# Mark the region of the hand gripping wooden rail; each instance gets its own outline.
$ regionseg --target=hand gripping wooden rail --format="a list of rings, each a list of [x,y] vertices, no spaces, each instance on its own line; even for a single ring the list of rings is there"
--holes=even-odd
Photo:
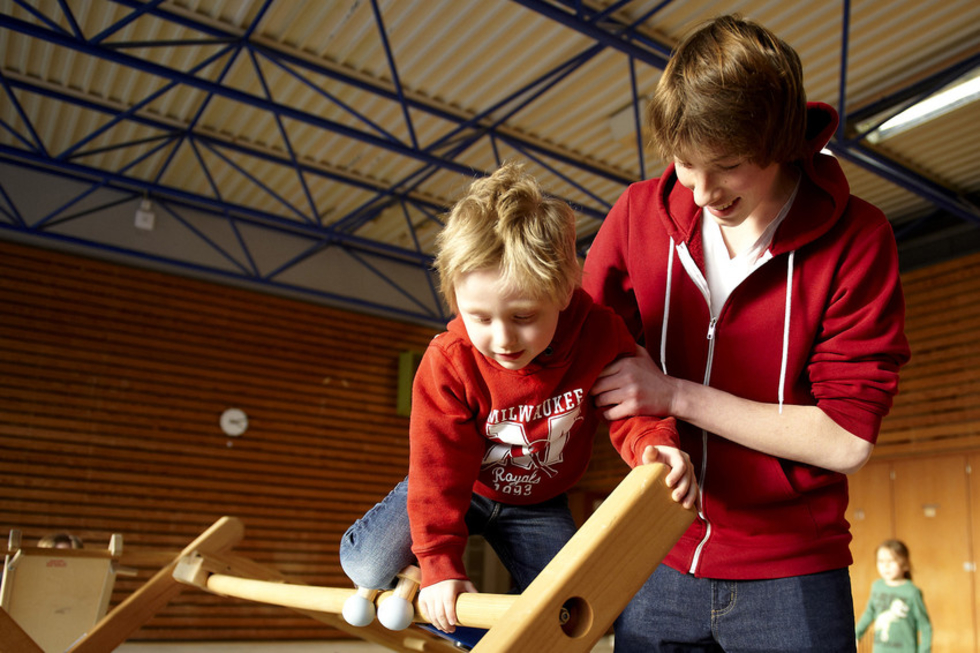
[[[669,470],[660,464],[635,467],[529,587],[521,595],[461,594],[456,602],[459,624],[490,629],[474,649],[474,653],[586,653],[592,648],[691,523],[695,514],[674,502],[663,480]],[[398,651],[448,651],[447,644],[416,629],[409,629],[417,635],[383,634],[377,623],[362,629],[350,626],[337,616],[355,589],[315,587],[282,582],[282,577],[269,578],[268,569],[256,578],[246,570],[259,571],[260,567],[244,559],[198,552],[182,557],[174,570],[174,579],[222,595],[289,607]],[[384,591],[375,600],[379,605],[392,594]],[[415,618],[426,622],[424,614]]]

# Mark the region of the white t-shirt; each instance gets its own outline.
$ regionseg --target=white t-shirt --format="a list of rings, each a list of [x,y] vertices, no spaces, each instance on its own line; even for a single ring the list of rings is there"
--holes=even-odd
[[[772,254],[768,250],[775,232],[790,210],[799,189],[799,179],[789,198],[780,211],[752,246],[733,257],[730,256],[719,225],[714,219],[706,218],[702,210],[702,242],[704,251],[711,312],[712,316],[718,316],[725,302],[733,290],[756,269],[772,258]]]

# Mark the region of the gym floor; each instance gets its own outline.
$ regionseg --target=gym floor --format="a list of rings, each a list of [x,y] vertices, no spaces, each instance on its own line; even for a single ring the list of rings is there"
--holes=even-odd
[[[209,643],[126,643],[116,649],[116,653],[290,653],[390,653],[390,649],[375,645],[352,640],[337,641],[273,642],[233,642]],[[612,641],[610,637],[604,637],[597,645],[591,653],[612,653]]]

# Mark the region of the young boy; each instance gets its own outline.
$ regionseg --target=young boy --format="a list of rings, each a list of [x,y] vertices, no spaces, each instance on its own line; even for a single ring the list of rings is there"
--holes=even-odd
[[[417,560],[422,576],[419,604],[435,626],[450,633],[456,625],[455,602],[458,593],[477,591],[466,576],[462,558],[468,535],[480,534],[490,543],[522,592],[574,533],[575,528],[564,493],[582,476],[588,463],[599,416],[588,394],[594,381],[606,364],[635,352],[635,343],[620,318],[608,309],[597,306],[579,286],[580,269],[576,254],[574,214],[566,203],[543,196],[535,181],[515,165],[505,165],[491,176],[473,182],[466,197],[456,204],[440,237],[435,266],[441,276],[441,290],[455,317],[444,332],[433,339],[423,357],[414,382],[408,478],[344,534],[340,554],[345,573],[361,588],[384,589],[392,586],[398,571]],[[661,461],[672,468],[666,479],[675,500],[691,508],[698,492],[688,457],[679,450],[674,420],[644,417],[612,422],[610,438],[630,466]]]
[[[596,301],[615,309],[646,348],[611,365],[592,390],[610,420],[634,414],[676,415],[682,446],[700,471],[700,516],[629,605],[616,625],[616,651],[853,651],[853,610],[848,569],[847,476],[866,462],[897,388],[899,369],[909,358],[895,240],[882,212],[852,195],[837,160],[820,152],[835,131],[838,116],[830,106],[806,103],[801,63],[795,51],[762,26],[727,15],[705,24],[679,46],[662,76],[647,113],[653,142],[671,164],[661,178],[633,184],[612,208],[591,249],[585,265],[585,286]]]

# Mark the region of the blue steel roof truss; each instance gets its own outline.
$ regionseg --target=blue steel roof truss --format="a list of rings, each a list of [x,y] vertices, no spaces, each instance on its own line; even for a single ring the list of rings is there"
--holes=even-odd
[[[0,13],[0,31],[11,31],[151,75],[161,83],[140,101],[121,109],[110,102],[0,73],[1,96],[12,102],[23,126],[0,122],[20,145],[0,145],[0,162],[56,173],[88,185],[77,196],[38,220],[27,223],[0,177],[0,228],[61,240],[172,266],[241,279],[259,285],[438,325],[446,319],[431,276],[431,257],[421,250],[418,225],[435,222],[446,208],[419,193],[420,184],[441,170],[471,177],[483,173],[459,162],[458,157],[478,143],[488,142],[498,163],[501,142],[549,170],[594,202],[591,206],[573,202],[579,212],[600,221],[610,206],[607,201],[559,170],[559,164],[624,186],[633,180],[501,129],[510,118],[546,96],[556,86],[607,47],[627,54],[639,172],[646,177],[636,74],[637,63],[663,68],[671,50],[636,30],[672,0],[665,0],[631,24],[618,23],[611,15],[631,2],[620,0],[599,13],[576,0],[513,0],[590,38],[594,44],[475,115],[467,117],[412,99],[404,92],[380,5],[371,0],[379,41],[385,52],[394,90],[251,40],[274,0],[266,0],[242,35],[164,8],[161,1],[113,0],[132,11],[94,35],[86,37],[67,3],[59,3],[60,15],[46,15],[23,0],[14,1],[36,19],[33,23]],[[87,217],[110,204],[76,209],[82,202],[104,187],[123,193],[112,203],[147,197],[225,262],[214,266],[80,239],[54,232],[51,227]],[[344,174],[299,158],[284,120],[341,135],[411,161],[416,166],[391,185]],[[853,125],[868,116],[858,112],[845,116],[830,149],[837,155],[928,199],[939,209],[966,221],[980,222],[980,210],[974,202],[873,151]],[[338,248],[409,301],[410,307],[378,304],[355,297],[295,285],[282,274],[328,248]],[[32,93],[73,105],[108,118],[61,152],[51,153],[19,99]],[[271,115],[285,155],[198,128],[206,107],[216,96]],[[407,143],[307,77],[313,74],[350,85],[400,106]],[[295,108],[275,97],[262,66],[277,68],[350,116],[358,126],[353,127]],[[258,210],[224,198],[213,167],[220,163],[272,198],[285,213]],[[263,270],[242,232],[244,228],[274,231],[300,239],[306,245]],[[354,209],[326,224],[309,180],[345,185],[370,195]],[[199,37],[176,41],[128,42],[114,39],[127,25],[146,16],[192,29]],[[178,126],[143,110],[178,86],[195,89],[203,95],[192,120]],[[179,148],[191,148],[211,193],[190,193],[161,183]],[[402,210],[411,247],[403,247],[357,235],[382,211],[395,206]],[[249,170],[246,162],[259,159],[293,172],[302,190],[302,201],[294,204]],[[172,69],[137,54],[157,48],[207,44],[214,51],[185,70]],[[380,263],[386,261],[419,269],[427,276],[427,296],[417,297]],[[888,106],[900,108],[918,96],[979,64],[975,56],[956,71],[943,71],[928,85],[897,94]],[[421,111],[445,121],[449,128],[426,145],[419,142],[411,111]],[[202,214],[226,222],[235,236],[238,252],[216,241],[194,223]],[[850,0],[842,0],[843,22],[839,106],[846,107]],[[263,92],[250,94],[224,82],[234,65],[249,65]],[[114,171],[85,164],[85,158],[115,150],[128,159]],[[131,124],[145,129],[140,137],[101,146],[98,141],[118,127]],[[150,163],[157,166],[151,178],[131,172]],[[221,70],[210,79],[204,73],[216,65]],[[579,244],[583,252],[592,238],[588,235]]]

